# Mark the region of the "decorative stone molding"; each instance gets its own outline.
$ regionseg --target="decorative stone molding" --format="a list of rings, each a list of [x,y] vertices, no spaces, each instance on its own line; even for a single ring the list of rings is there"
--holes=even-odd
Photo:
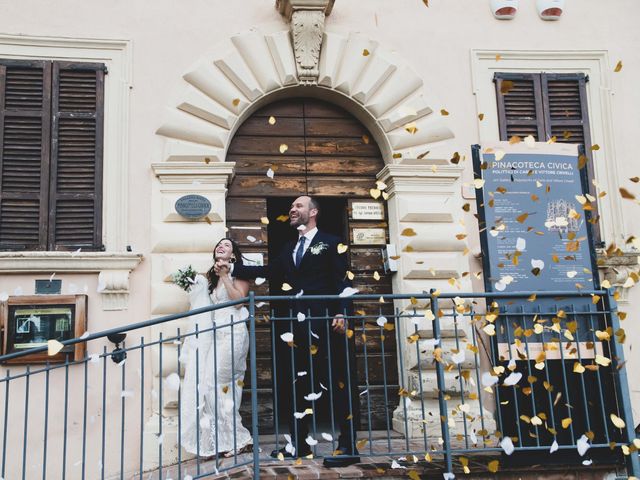
[[[129,288],[129,275],[143,259],[141,254],[124,252],[120,253],[104,252],[53,252],[0,252],[0,273],[94,273],[99,272],[98,291],[102,295],[103,310],[123,310],[127,308]]]
[[[299,82],[305,85],[317,85],[319,73],[318,65],[324,27],[325,16],[323,12],[315,10],[298,10],[293,13],[291,24],[291,29]]]
[[[618,303],[628,303],[628,292],[629,288],[623,288],[623,286],[631,274],[640,275],[640,253],[636,252],[628,252],[618,256],[610,256],[598,255],[598,266],[601,280],[608,280],[612,287],[616,289],[620,295]]]

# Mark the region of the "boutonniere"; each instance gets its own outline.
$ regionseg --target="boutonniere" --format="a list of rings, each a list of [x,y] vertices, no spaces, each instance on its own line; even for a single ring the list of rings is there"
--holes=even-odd
[[[322,252],[327,249],[329,245],[323,242],[320,242],[308,248],[313,255],[318,255]]]

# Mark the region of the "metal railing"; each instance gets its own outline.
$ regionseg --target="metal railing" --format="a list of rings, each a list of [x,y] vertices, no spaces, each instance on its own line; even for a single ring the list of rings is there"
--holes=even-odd
[[[5,371],[0,380],[0,419],[2,423],[0,478],[22,478],[202,478],[241,467],[252,467],[254,478],[259,478],[261,465],[279,461],[269,457],[271,447],[299,455],[308,447],[313,456],[353,456],[340,445],[336,426],[347,421],[360,456],[398,459],[449,473],[476,465],[494,472],[498,465],[529,465],[544,462],[626,464],[628,475],[640,475],[623,349],[624,336],[615,301],[608,291],[490,293],[441,293],[435,291],[400,295],[356,295],[349,298],[353,306],[343,312],[348,327],[342,336],[344,363],[330,358],[334,351],[330,345],[323,354],[321,338],[331,338],[332,315],[296,311],[304,302],[342,300],[338,296],[256,297],[251,291],[247,298],[123,326],[62,342],[66,347],[85,341],[88,352],[83,360],[27,366],[30,356],[48,351],[44,346],[0,356]],[[264,302],[289,302],[289,308],[270,311],[269,351],[258,350],[256,338],[257,313]],[[206,323],[222,311],[245,303],[249,311],[245,317],[237,310],[223,322]],[[185,422],[193,420],[195,451],[186,451]],[[124,332],[130,337],[114,350],[106,340]],[[271,357],[271,373],[258,368],[258,358]],[[253,452],[245,452],[244,427],[252,436]],[[273,402],[264,400],[265,384],[273,394]],[[348,412],[348,418],[335,418],[342,409]],[[303,443],[298,427],[307,433]]]

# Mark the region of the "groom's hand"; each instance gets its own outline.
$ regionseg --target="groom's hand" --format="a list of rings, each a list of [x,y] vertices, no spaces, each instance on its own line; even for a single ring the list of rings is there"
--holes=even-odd
[[[332,322],[332,327],[335,332],[340,333],[345,333],[346,330],[345,325],[346,327],[345,320],[342,314],[337,314],[334,318]]]

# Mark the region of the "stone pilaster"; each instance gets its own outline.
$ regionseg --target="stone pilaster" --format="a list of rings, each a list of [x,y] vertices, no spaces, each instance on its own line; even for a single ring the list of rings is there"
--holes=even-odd
[[[462,168],[443,160],[419,161],[415,159],[403,164],[387,165],[377,176],[387,184],[391,242],[395,243],[399,254],[398,271],[393,280],[393,291],[397,293],[426,291],[437,289],[443,292],[468,292],[472,290],[468,273],[467,246],[464,236],[466,229],[462,223],[461,180]],[[418,346],[408,343],[407,338],[414,333],[414,323],[402,322],[397,333],[398,346],[402,386],[414,395],[403,399],[394,413],[393,428],[412,437],[422,437],[425,428],[431,440],[441,437],[438,391],[433,360],[433,346],[426,340],[418,340]],[[490,432],[495,431],[495,423],[491,414],[480,409],[477,395],[469,395],[477,391],[476,387],[457,378],[457,369],[445,371],[446,394],[452,398],[448,403],[449,425],[452,438],[464,433],[463,417],[467,419],[468,433],[484,428]],[[456,326],[450,318],[441,322],[441,345],[443,358],[450,359],[452,349],[459,349],[472,335],[469,319],[459,319]],[[422,316],[418,323],[418,332],[423,339],[432,339],[432,322]],[[475,378],[475,365],[469,354],[462,367],[471,372],[470,378]],[[416,234],[408,237],[401,233],[408,229]],[[439,307],[446,311],[452,307],[444,303]],[[460,399],[460,391],[464,392],[464,407]],[[395,306],[401,309],[407,307],[407,302]],[[456,344],[456,329],[460,344]],[[426,308],[426,304],[418,307]]]

